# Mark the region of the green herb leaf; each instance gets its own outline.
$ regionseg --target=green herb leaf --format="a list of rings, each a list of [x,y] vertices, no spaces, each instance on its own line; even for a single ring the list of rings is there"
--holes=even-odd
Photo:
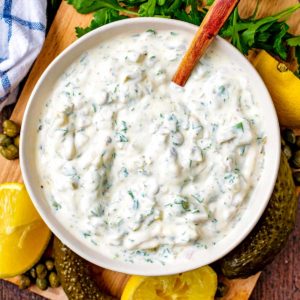
[[[289,16],[300,8],[300,3],[294,5],[274,15],[255,20],[258,9],[259,0],[257,0],[256,7],[252,16],[247,19],[241,19],[236,8],[220,31],[221,36],[230,40],[232,44],[240,50],[243,54],[247,54],[251,48],[263,49],[274,55],[281,57],[281,59],[286,60],[290,47],[295,47],[295,54],[299,63],[300,59],[300,36],[294,36],[287,32],[289,28],[285,21]],[[203,1],[195,0],[67,0],[68,3],[74,6],[77,11],[84,14],[95,11],[94,18],[89,27],[83,28],[77,27],[76,32],[78,37],[98,27],[114,21],[126,18],[125,16],[120,16],[119,12],[144,17],[157,17],[172,18],[198,25],[201,23],[207,12],[207,8],[199,8],[199,4]],[[213,4],[214,0],[207,0],[205,5],[209,6]],[[137,9],[134,11],[127,9],[133,7]],[[295,74],[299,77],[299,71]]]
[[[61,204],[60,204],[54,200],[52,202],[52,206],[54,207],[56,211],[60,209],[61,209],[62,205],[61,207]]]
[[[181,2],[185,2],[185,7],[180,9],[180,10],[174,12],[174,17],[177,19],[187,22],[197,25],[201,25],[200,24],[204,18],[206,13],[206,11],[199,11],[198,8],[198,1],[196,0],[186,0]],[[189,8],[189,13],[186,12],[186,8]]]
[[[282,58],[287,57],[287,49],[285,46],[285,40],[291,36],[288,32],[287,34],[288,26],[284,21],[278,21],[283,18],[287,18],[294,12],[300,8],[300,3],[288,8],[277,14],[254,21],[252,17],[243,21],[238,14],[238,9],[236,8],[222,29],[220,35],[225,38],[230,38],[233,45],[237,47],[242,53],[247,54],[250,48],[258,48],[267,50],[274,54],[278,55]]]
[[[139,16],[144,17],[153,17],[155,14],[155,9],[157,0],[148,0],[148,1],[140,5],[139,11],[138,12]]]
[[[147,1],[148,0],[122,0],[121,2],[127,6],[130,7],[136,7],[143,3]]]
[[[114,0],[67,0],[67,2],[73,6],[79,13],[85,14],[96,11],[99,9],[104,8],[113,8],[117,10],[120,8],[118,1]]]
[[[298,46],[300,46],[300,36],[295,36],[297,37],[293,37],[286,40],[287,44],[290,46],[295,46],[293,47]]]
[[[127,18],[129,17],[119,15],[119,13],[115,10],[107,8],[102,8],[95,13],[91,22],[90,26],[89,26],[85,28],[80,27],[76,27],[76,31],[77,37],[80,37],[89,32],[99,27],[112,22],[123,19]]]
[[[245,45],[243,44],[242,46],[242,42],[239,35],[238,28],[237,24],[240,19],[239,17],[238,10],[239,9],[235,8],[232,17],[232,41],[233,45],[234,45],[239,49],[240,49],[242,53],[246,53],[244,52],[247,51]]]
[[[137,210],[139,207],[139,202],[135,197],[132,191],[130,190],[129,189],[128,193],[131,198],[132,198],[133,202],[133,209]]]
[[[137,15],[137,13],[129,10],[124,7],[121,6],[117,0],[67,0],[69,4],[73,5],[74,8],[80,13],[85,14],[99,10],[99,9],[108,8],[121,12],[123,12],[128,13],[133,15]]]
[[[207,6],[211,6],[214,2],[214,0],[207,0],[206,3]]]
[[[283,41],[283,39],[287,32],[289,28],[290,27],[286,24],[284,23],[282,24],[281,25],[281,29],[279,33],[276,36],[274,43],[274,49],[275,53],[279,55],[282,59],[286,60],[287,58],[287,48]]]
[[[173,18],[176,11],[180,10],[180,6],[181,6],[183,1],[181,0],[175,0],[173,1],[165,1],[164,5],[160,6],[158,2],[158,4],[155,9],[155,15],[158,16],[170,17]]]
[[[161,6],[165,5],[166,1],[167,0],[157,0],[157,4],[160,6]]]
[[[244,133],[244,127],[242,122],[239,123],[234,126],[234,127],[239,130],[242,130]]]
[[[248,25],[246,30],[242,33],[242,37],[245,43],[246,44],[250,47],[252,47],[255,41],[255,35],[259,28],[267,24],[270,26],[275,22],[283,18],[287,18],[289,16],[298,9],[300,8],[300,4],[298,4],[288,8],[277,14],[267,17],[254,21],[248,22]],[[268,29],[265,26],[264,30]]]
[[[99,217],[103,216],[104,212],[104,208],[100,205],[96,207],[95,210],[93,210],[91,211],[91,215],[95,217]]]

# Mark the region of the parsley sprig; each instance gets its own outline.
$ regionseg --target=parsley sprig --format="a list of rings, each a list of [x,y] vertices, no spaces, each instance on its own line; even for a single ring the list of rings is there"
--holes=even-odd
[[[88,27],[84,28],[80,27],[76,27],[76,34],[79,37],[96,28],[111,22],[127,18],[131,15],[143,17],[160,17],[177,19],[197,25],[201,23],[207,12],[209,7],[213,2],[213,0],[207,0],[205,5],[202,1],[196,0],[67,0],[79,13],[86,14],[94,11],[93,19]],[[294,51],[299,67],[300,59],[300,36],[295,36],[288,32],[289,27],[286,21],[292,13],[300,9],[300,2],[276,14],[266,17],[260,19],[256,19],[257,6],[253,16],[247,19],[242,19],[239,14],[238,9],[236,8],[222,29],[220,35],[228,40],[244,54],[247,54],[251,48],[263,49],[267,51],[272,55],[286,61],[290,53]],[[300,69],[297,70],[296,75],[300,75]]]

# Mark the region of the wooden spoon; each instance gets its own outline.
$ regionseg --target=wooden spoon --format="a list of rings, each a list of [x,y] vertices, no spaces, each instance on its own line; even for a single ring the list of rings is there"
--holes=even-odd
[[[184,86],[197,62],[202,57],[206,50],[220,30],[239,1],[240,0],[215,0],[213,4],[210,8],[207,14],[203,20],[190,46],[182,60],[172,80],[175,83],[181,86]]]

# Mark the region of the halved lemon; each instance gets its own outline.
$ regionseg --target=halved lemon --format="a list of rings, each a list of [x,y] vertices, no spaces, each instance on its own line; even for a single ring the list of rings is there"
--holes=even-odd
[[[141,276],[132,276],[127,283],[122,295],[121,300],[199,300],[213,300],[217,289],[217,275],[212,268],[208,266],[204,266],[204,267],[191,271],[175,275],[151,277]]]
[[[264,81],[269,91],[275,106],[279,121],[281,125],[289,127],[300,127],[300,79],[289,70],[285,66],[262,49],[257,56],[250,57],[250,60]]]
[[[42,220],[36,210],[31,201],[24,185],[17,183],[6,183],[0,185],[0,278],[11,277],[25,272],[33,266],[41,257],[51,237],[51,232]]]

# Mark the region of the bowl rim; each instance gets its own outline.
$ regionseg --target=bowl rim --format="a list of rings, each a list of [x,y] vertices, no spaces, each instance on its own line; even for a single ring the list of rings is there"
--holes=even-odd
[[[278,171],[280,159],[280,134],[279,125],[273,102],[267,89],[262,80],[257,72],[247,59],[233,46],[228,42],[219,37],[215,37],[218,43],[225,43],[227,48],[232,52],[234,57],[238,56],[240,60],[243,60],[246,66],[251,69],[253,74],[256,74],[256,80],[260,80],[262,84],[263,92],[269,102],[269,111],[264,113],[270,114],[273,121],[273,136],[275,148],[272,154],[273,163],[272,170],[269,175],[268,180],[270,184],[265,189],[265,193],[263,201],[259,208],[255,210],[255,216],[249,224],[243,230],[241,235],[225,249],[220,249],[219,255],[212,260],[204,260],[204,263],[199,263],[199,259],[182,264],[177,262],[171,265],[150,267],[136,263],[132,264],[128,263],[125,264],[116,260],[117,263],[112,264],[111,259],[107,261],[101,261],[93,255],[86,251],[88,246],[84,245],[83,240],[78,239],[71,233],[66,236],[67,228],[63,233],[58,225],[59,221],[51,216],[45,207],[42,200],[37,197],[34,191],[33,183],[29,177],[31,167],[27,162],[26,156],[32,154],[26,147],[25,136],[29,129],[30,115],[36,99],[36,95],[51,70],[56,67],[63,58],[68,55],[71,51],[87,41],[109,30],[129,26],[136,26],[138,32],[140,30],[138,26],[140,24],[151,26],[160,25],[170,29],[177,26],[184,31],[196,31],[199,27],[182,21],[149,17],[133,18],[118,21],[108,24],[96,29],[77,40],[61,52],[48,66],[38,80],[31,94],[25,109],[21,131],[20,148],[20,165],[23,178],[25,185],[34,205],[44,221],[53,233],[65,244],[76,253],[85,259],[99,266],[115,271],[130,274],[134,274],[150,276],[167,275],[188,271],[213,262],[223,257],[239,244],[250,232],[255,226],[265,209],[268,203],[274,187]],[[249,203],[252,197],[249,198]]]

